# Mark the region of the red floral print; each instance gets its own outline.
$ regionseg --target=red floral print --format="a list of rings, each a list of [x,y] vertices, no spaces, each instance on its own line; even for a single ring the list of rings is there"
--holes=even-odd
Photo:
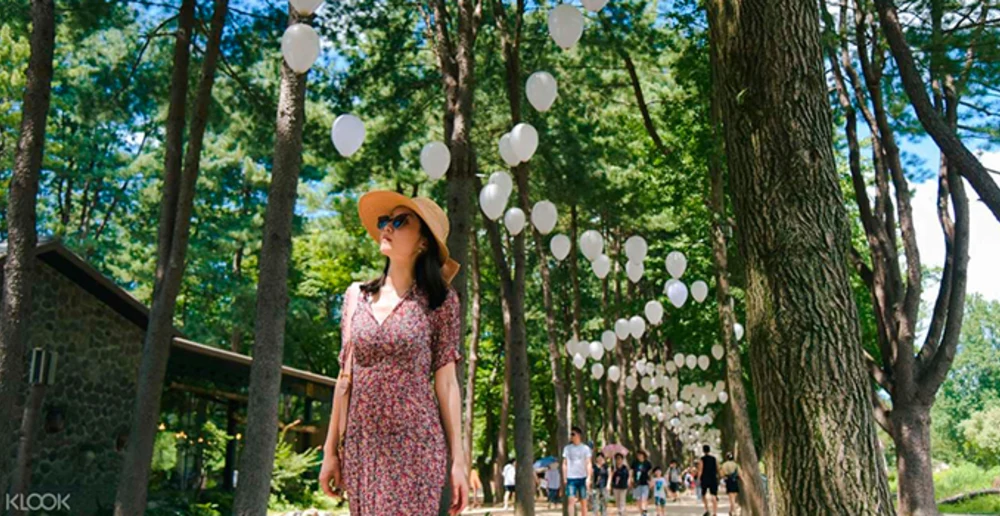
[[[351,342],[341,347],[340,360],[344,365],[346,346],[353,346],[354,360],[351,396],[345,442],[343,469],[351,515],[379,516],[388,515],[437,516],[447,474],[448,449],[430,374],[441,367],[460,359],[460,336],[459,301],[455,289],[449,288],[445,302],[435,310],[430,310],[426,294],[415,284],[380,324],[372,313],[370,296],[361,291],[351,322]]]

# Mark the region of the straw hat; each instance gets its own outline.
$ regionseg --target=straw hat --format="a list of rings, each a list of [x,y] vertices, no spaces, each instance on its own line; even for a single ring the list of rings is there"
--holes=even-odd
[[[389,214],[391,210],[400,206],[407,207],[419,216],[433,235],[438,245],[440,261],[443,265],[441,271],[443,278],[448,285],[460,269],[460,264],[451,258],[446,243],[450,228],[448,217],[440,206],[431,199],[424,197],[416,197],[412,198],[391,190],[374,190],[361,196],[358,203],[358,210],[361,221],[369,234],[376,242],[380,242],[380,232],[377,226],[378,217]]]

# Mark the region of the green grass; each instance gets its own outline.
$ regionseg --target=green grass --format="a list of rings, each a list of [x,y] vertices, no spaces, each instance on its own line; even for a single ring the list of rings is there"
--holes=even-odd
[[[1000,496],[994,495],[987,495],[962,502],[958,504],[940,505],[939,509],[942,513],[951,514],[1000,515]]]
[[[938,500],[964,493],[990,488],[994,480],[1000,476],[1000,467],[995,467],[989,470],[985,470],[973,464],[967,463],[938,472],[934,475],[935,495]]]

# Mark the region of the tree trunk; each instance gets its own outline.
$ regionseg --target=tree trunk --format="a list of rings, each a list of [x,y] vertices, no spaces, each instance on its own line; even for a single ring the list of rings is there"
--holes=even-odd
[[[798,0],[712,0],[711,43],[717,46],[721,78],[727,154],[742,254],[746,261],[748,334],[752,339],[753,373],[765,446],[764,459],[771,469],[770,496],[774,512],[785,515],[843,514],[862,515],[889,515],[894,513],[874,429],[869,385],[863,369],[858,318],[847,276],[846,259],[850,233],[833,159],[831,125],[820,45],[817,4]]]
[[[937,508],[933,479],[933,466],[931,458],[930,406],[919,406],[915,404],[907,407],[895,407],[891,415],[894,431],[899,437],[895,439],[899,490],[899,513],[911,516],[936,516],[940,514]]]
[[[174,335],[173,317],[184,268],[184,260],[192,205],[183,206],[180,202],[183,190],[187,189],[193,198],[194,184],[183,185],[189,175],[182,172],[183,142],[189,73],[191,31],[194,22],[195,0],[183,0],[178,20],[165,141],[165,163],[158,235],[157,262],[152,304],[147,327],[125,460],[116,493],[115,516],[141,514],[145,509],[151,460],[159,416],[160,402],[171,342]],[[177,240],[179,235],[184,241],[183,247]]]
[[[25,497],[29,494],[32,472],[32,450],[34,446],[34,438],[38,430],[39,423],[42,417],[41,411],[47,386],[43,384],[31,385],[20,428],[20,440],[16,467],[12,481],[11,493]],[[11,509],[10,516],[21,516],[29,512],[23,511],[16,507]]]
[[[713,260],[716,272],[716,294],[722,343],[725,353],[725,373],[729,401],[725,406],[727,436],[733,446],[727,449],[734,452],[741,471],[740,502],[744,514],[755,516],[767,515],[766,499],[760,474],[758,457],[747,410],[739,345],[733,337],[735,319],[732,308],[729,285],[727,233],[731,230],[726,223],[727,218],[724,185],[724,175],[721,102],[722,88],[717,52],[718,48],[713,45],[710,58],[713,70],[710,106],[714,148],[709,157],[710,205],[713,219],[712,234]],[[709,3],[709,19],[716,19],[718,15],[712,8],[718,4]]]
[[[292,241],[292,224],[302,159],[302,137],[305,113],[306,74],[297,74],[283,63],[276,125],[272,176],[269,190],[264,235],[260,259],[253,362],[251,370],[245,447],[240,458],[240,475],[234,505],[234,514],[264,516],[267,510],[278,428],[277,412],[281,380],[281,372],[288,299],[287,284],[288,266]],[[301,22],[290,5],[288,25]]]
[[[30,38],[30,54],[22,103],[22,117],[10,187],[7,211],[8,223],[8,245],[0,279],[2,291],[0,310],[0,379],[0,431],[0,492],[7,493],[13,448],[18,441],[18,425],[21,419],[19,399],[24,373],[24,359],[28,343],[35,250],[37,243],[36,216],[36,203],[40,171],[44,151],[47,116],[50,104],[55,32],[54,2],[50,0],[33,0],[32,5],[32,32]]]
[[[480,276],[476,230],[469,231],[470,243],[472,300],[472,314],[471,339],[468,352],[467,361],[468,371],[466,377],[466,384],[464,434],[466,461],[469,467],[469,474],[475,466],[473,460],[473,443],[475,384],[477,372],[480,325],[481,317],[480,284]]]

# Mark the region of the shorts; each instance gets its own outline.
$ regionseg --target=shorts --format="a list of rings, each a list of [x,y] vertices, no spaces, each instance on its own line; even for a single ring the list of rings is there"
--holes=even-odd
[[[548,499],[547,497],[548,502],[555,503],[559,502],[559,488],[547,488]]]
[[[506,492],[513,493],[515,492],[515,485],[505,485],[505,488]]]
[[[642,500],[644,501],[649,499],[649,485],[641,485],[633,488],[633,498],[637,500]]]
[[[674,493],[676,493],[680,492],[681,488],[681,483],[679,482],[670,482],[669,485],[669,490]]]
[[[586,478],[576,478],[574,479],[567,479],[567,497],[581,499],[587,499]]]
[[[739,483],[737,478],[730,478],[726,477],[724,481],[727,493],[739,493]]]
[[[655,505],[659,507],[665,507],[667,504],[667,499],[664,497],[659,496],[655,496],[654,499],[655,501]]]
[[[717,479],[713,479],[709,480],[702,480],[701,488],[703,495],[710,494],[714,496],[718,496],[718,492],[719,486]]]

